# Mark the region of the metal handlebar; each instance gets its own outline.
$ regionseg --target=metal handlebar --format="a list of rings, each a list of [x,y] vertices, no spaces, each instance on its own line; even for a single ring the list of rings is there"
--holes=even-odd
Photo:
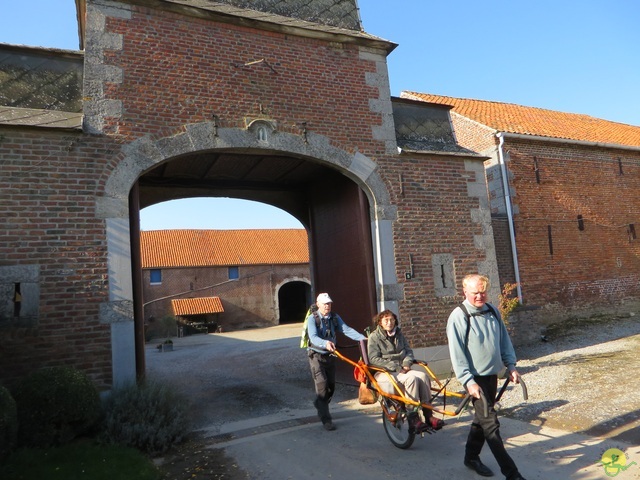
[[[507,377],[498,394],[497,395],[494,403],[497,403],[501,398],[506,390],[507,387],[511,380],[510,377]],[[523,398],[525,401],[528,400],[528,392],[526,384],[521,375],[519,383],[521,387],[522,391]]]
[[[488,403],[486,398],[483,392],[481,390],[480,395],[480,399],[479,399],[482,403],[482,408],[483,408],[482,412],[485,418],[489,416],[488,407]],[[469,402],[472,398],[471,395],[467,393],[467,394],[457,408],[456,407],[455,414],[457,415],[467,406]]]

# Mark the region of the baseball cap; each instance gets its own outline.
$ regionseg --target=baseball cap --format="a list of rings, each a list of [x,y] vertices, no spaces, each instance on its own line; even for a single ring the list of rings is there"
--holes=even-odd
[[[320,293],[317,297],[317,303],[325,304],[328,303],[332,303],[332,299],[329,297],[328,293]]]

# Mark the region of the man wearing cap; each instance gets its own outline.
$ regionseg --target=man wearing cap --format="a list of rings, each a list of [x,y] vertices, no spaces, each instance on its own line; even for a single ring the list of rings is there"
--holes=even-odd
[[[307,349],[310,367],[315,386],[316,397],[314,403],[324,428],[329,431],[335,430],[329,410],[329,404],[335,390],[335,357],[329,354],[336,349],[336,333],[339,332],[356,341],[362,340],[366,337],[347,325],[338,314],[332,312],[332,301],[327,293],[320,293],[316,300],[317,311],[311,314],[306,321],[309,340],[309,345]]]

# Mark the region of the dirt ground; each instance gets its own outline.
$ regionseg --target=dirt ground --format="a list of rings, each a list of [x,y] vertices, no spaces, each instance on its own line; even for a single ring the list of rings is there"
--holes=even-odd
[[[519,370],[526,380],[530,400],[523,402],[519,387],[510,386],[501,401],[501,415],[539,425],[640,445],[640,389],[636,388],[635,374],[640,368],[640,315],[627,317],[602,317],[578,324],[567,323],[546,333],[546,341],[517,348]],[[188,393],[194,411],[194,431],[203,426],[214,432],[232,416],[236,419],[256,417],[288,409],[302,408],[310,402],[313,389],[305,357],[297,346],[297,328],[294,338],[286,338],[287,329],[265,332],[268,338],[245,340],[258,332],[242,332],[217,335],[215,349],[196,339],[189,339],[182,348],[178,341],[172,357],[147,352],[147,367],[151,375],[164,376],[180,390]],[[215,480],[245,480],[249,478],[221,449],[207,448],[207,443],[201,435],[196,433],[157,462],[164,472],[164,480],[210,479]],[[334,402],[351,401],[357,396],[355,387],[340,384]],[[190,375],[175,375],[176,370],[190,370]]]

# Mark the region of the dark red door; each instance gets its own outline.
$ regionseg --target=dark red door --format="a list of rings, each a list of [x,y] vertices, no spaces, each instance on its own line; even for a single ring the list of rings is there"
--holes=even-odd
[[[361,332],[370,325],[375,311],[376,301],[369,207],[367,199],[358,186],[344,176],[332,174],[330,179],[324,178],[311,189],[309,202],[310,208],[310,251],[315,293],[328,292],[333,300],[333,311],[339,314],[347,324]],[[342,353],[356,361],[359,357],[359,352],[353,341],[343,336],[339,336],[338,345]],[[353,381],[353,368],[344,362],[339,363],[339,381]]]

